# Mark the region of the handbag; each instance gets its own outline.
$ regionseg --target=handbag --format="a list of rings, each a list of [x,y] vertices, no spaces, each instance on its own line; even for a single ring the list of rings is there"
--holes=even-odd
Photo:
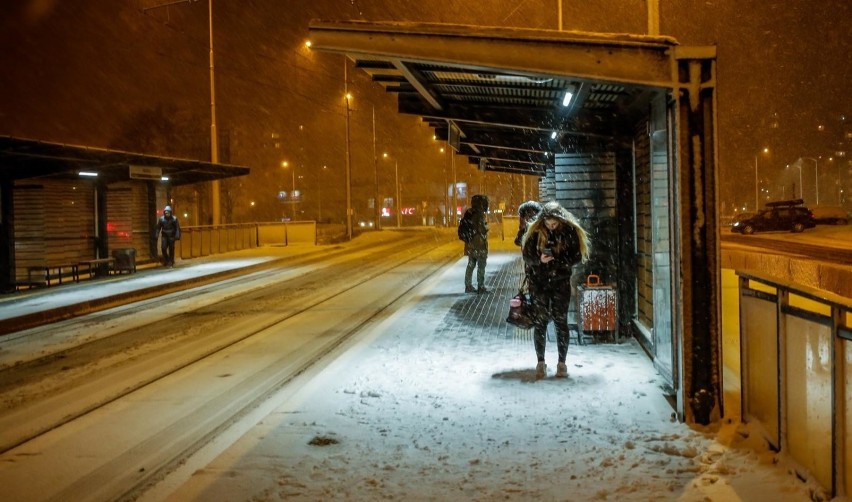
[[[509,302],[509,313],[506,322],[522,329],[529,329],[534,326],[531,301],[528,295],[525,291],[527,282],[526,274],[517,293]]]

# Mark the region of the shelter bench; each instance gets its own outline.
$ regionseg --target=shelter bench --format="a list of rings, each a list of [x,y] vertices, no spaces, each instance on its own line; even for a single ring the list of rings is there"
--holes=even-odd
[[[115,259],[111,257],[96,259],[80,261],[78,265],[82,267],[85,266],[87,271],[90,278],[93,277],[93,272],[97,270],[100,265],[107,265],[107,275],[112,274],[114,270]]]
[[[33,285],[37,284],[50,285],[52,279],[58,279],[58,283],[62,285],[63,277],[69,276],[62,271],[70,268],[70,276],[75,282],[79,282],[79,265],[75,263],[66,263],[64,264],[31,266],[27,268],[28,274],[28,283]],[[44,281],[33,280],[33,274],[38,272],[42,273],[44,277]]]

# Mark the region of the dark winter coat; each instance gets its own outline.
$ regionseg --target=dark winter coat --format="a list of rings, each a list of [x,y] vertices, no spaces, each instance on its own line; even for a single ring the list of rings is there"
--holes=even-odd
[[[159,218],[157,228],[158,233],[161,233],[162,237],[176,240],[180,240],[181,234],[178,219],[174,215],[166,216],[164,215]]]
[[[568,211],[553,203],[549,203],[536,221],[530,224],[523,241],[522,253],[529,283],[531,289],[539,290],[565,287],[570,287],[570,281],[573,265],[588,259],[588,244],[586,234],[577,221]],[[547,263],[541,263],[541,256],[546,248],[551,249],[554,260]],[[561,224],[551,232],[545,225],[546,219],[557,219]]]
[[[487,221],[488,199],[482,195],[475,195],[472,199],[472,206],[465,211],[463,218],[470,218],[473,225],[473,234],[471,239],[465,242],[465,255],[483,256],[487,256],[488,250],[488,235],[489,229]]]

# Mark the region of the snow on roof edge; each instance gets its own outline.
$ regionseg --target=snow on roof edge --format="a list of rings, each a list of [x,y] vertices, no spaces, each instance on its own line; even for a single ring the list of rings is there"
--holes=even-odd
[[[445,23],[429,23],[397,21],[372,21],[352,20],[346,21],[312,20],[309,24],[309,29],[316,30],[333,29],[347,31],[369,31],[456,36],[481,37],[520,38],[535,40],[547,40],[601,42],[622,42],[657,45],[680,45],[676,39],[670,36],[621,33],[590,32],[573,30],[564,31],[509,27],[482,26]]]

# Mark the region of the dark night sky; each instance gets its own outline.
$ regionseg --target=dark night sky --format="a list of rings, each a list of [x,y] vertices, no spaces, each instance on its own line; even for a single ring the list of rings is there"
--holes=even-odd
[[[144,8],[169,2],[165,0],[8,0],[0,17],[0,49],[4,70],[0,75],[0,134],[68,143],[120,148],[177,156],[193,155],[192,145],[209,133],[209,78],[207,62],[207,2],[203,0],[145,12]],[[318,166],[339,170],[344,158],[343,57],[309,52],[303,46],[310,19],[348,19],[435,22],[555,29],[557,0],[412,1],[408,0],[213,0],[218,127],[230,136],[231,162],[252,167],[251,180],[243,180],[239,197],[252,197],[273,185],[290,184],[277,167],[284,157],[302,164],[308,184],[319,184]],[[688,45],[716,44],[718,49],[719,158],[723,201],[745,201],[752,197],[754,156],[765,145],[771,153],[759,157],[764,177],[779,176],[783,167],[802,156],[814,157],[835,151],[843,133],[840,116],[850,114],[850,26],[852,2],[841,0],[716,1],[661,1],[661,33]],[[376,107],[378,151],[397,152],[402,178],[442,180],[442,159],[431,139],[432,132],[415,118],[396,115],[395,100],[359,71],[351,71],[352,101],[353,185],[368,188],[372,181],[372,108]],[[646,26],[644,0],[563,0],[564,30],[644,33]],[[461,165],[461,177],[477,183],[477,171]],[[508,184],[509,177],[487,176],[489,185]],[[825,184],[833,183],[836,176],[827,171]]]

